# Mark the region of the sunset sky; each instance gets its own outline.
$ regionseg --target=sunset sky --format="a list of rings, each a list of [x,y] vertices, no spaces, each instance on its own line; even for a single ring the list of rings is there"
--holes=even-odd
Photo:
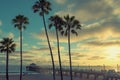
[[[52,6],[51,5],[52,10],[49,15],[46,16],[46,18],[47,26],[49,22],[48,18],[53,15],[57,14],[61,16],[62,17],[68,14],[71,16],[75,16],[75,18],[79,20],[82,26],[82,30],[78,31],[79,36],[71,35],[71,49],[72,59],[73,65],[104,65],[102,64],[110,65],[114,65],[119,64],[120,60],[120,5],[120,0],[49,0],[47,1],[51,2]],[[51,60],[47,43],[46,37],[44,31],[44,27],[42,19],[37,13],[33,13],[32,6],[37,0],[0,0],[0,40],[4,37],[9,37],[14,39],[14,40],[17,45],[16,52],[11,54],[10,55],[10,64],[13,65],[19,64],[19,30],[15,28],[13,24],[12,23],[12,19],[16,16],[20,14],[25,16],[29,18],[29,25],[27,25],[27,29],[23,31],[23,64],[27,65],[25,64],[35,63],[39,65],[49,65],[51,64]],[[63,36],[60,35],[60,46],[62,62],[63,65],[69,65],[68,52],[67,38]],[[57,53],[56,40],[54,28],[53,29],[48,31],[54,56],[55,62],[57,65],[58,63],[58,57]],[[3,53],[1,54],[0,55],[0,64],[5,64],[5,54]]]

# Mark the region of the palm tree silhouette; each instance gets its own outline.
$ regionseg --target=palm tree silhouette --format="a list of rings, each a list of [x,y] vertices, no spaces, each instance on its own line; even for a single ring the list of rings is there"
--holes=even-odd
[[[57,41],[58,55],[59,60],[60,72],[61,76],[61,80],[63,80],[62,70],[61,59],[60,52],[59,43],[59,39],[58,30],[61,30],[63,25],[63,21],[62,18],[61,18],[57,15],[53,16],[52,15],[49,19],[50,21],[49,28],[50,30],[53,25],[55,28]]]
[[[8,66],[9,62],[9,53],[11,53],[15,51],[15,49],[16,45],[12,39],[8,38],[2,38],[4,39],[0,41],[0,52],[3,53],[5,52],[6,54],[6,80],[9,80],[8,70],[9,64]]]
[[[44,26],[47,39],[48,44],[50,51],[51,59],[52,59],[53,73],[53,80],[55,80],[55,68],[53,55],[52,50],[49,39],[46,25],[45,19],[45,15],[43,14],[48,14],[51,9],[51,7],[50,9],[51,3],[45,0],[40,0],[36,2],[32,7],[34,11],[34,13],[38,12],[41,17],[42,15],[43,21]]]
[[[27,28],[26,27],[26,26],[24,25],[29,24],[28,19],[28,18],[23,15],[19,15],[15,17],[12,21],[13,23],[15,28],[19,28],[18,29],[20,32],[20,80],[22,80],[22,30]]]
[[[80,22],[76,19],[75,20],[75,16],[70,17],[69,15],[65,16],[64,17],[64,28],[66,29],[62,30],[61,29],[61,34],[67,36],[68,36],[68,43],[69,55],[70,69],[70,74],[71,80],[73,80],[72,73],[72,64],[71,53],[71,49],[70,42],[71,44],[70,39],[71,33],[74,34],[76,34],[77,37],[78,34],[76,30],[78,29],[82,29],[81,28]]]

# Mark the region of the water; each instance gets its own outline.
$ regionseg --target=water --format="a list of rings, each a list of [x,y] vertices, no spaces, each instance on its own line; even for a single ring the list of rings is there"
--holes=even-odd
[[[118,70],[116,66],[104,66],[106,67],[100,66],[75,66],[74,65],[73,70],[75,69],[80,70],[89,70],[90,69],[100,71],[101,70],[105,70],[103,69],[107,70],[114,69],[116,71],[120,71],[118,67]],[[18,65],[9,65],[9,73],[12,74],[19,74],[20,70],[20,66]],[[6,67],[4,65],[0,65],[0,74],[5,74],[6,70]],[[29,72],[27,71],[26,70],[26,66],[23,66],[23,72]],[[64,69],[69,69],[69,66],[63,66]]]
[[[77,69],[82,70],[82,69],[85,70],[94,70],[98,71],[105,70],[113,70],[114,68],[115,71],[119,71],[116,66],[74,66],[73,69]]]
[[[120,65],[119,67],[115,66],[73,66],[72,69],[75,70],[93,70],[98,71],[105,70],[109,71],[107,70],[115,70],[117,73],[119,71],[120,73]],[[69,66],[65,66],[61,68],[68,69],[69,69]],[[59,68],[58,66],[57,68]]]
[[[19,74],[20,70],[20,66],[16,65],[12,65],[12,67],[10,64],[9,69],[9,73],[12,74]],[[0,65],[0,74],[5,74],[6,70],[6,67],[4,65]],[[26,72],[26,66],[23,66],[23,72]]]

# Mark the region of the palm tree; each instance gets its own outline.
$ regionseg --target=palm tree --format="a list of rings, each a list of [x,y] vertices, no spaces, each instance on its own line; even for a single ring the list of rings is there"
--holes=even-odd
[[[17,16],[12,20],[15,28],[19,28],[18,29],[20,32],[20,80],[22,80],[22,30],[27,28],[26,27],[26,26],[24,25],[29,24],[28,19],[28,18],[23,15],[19,15]]]
[[[12,39],[8,38],[3,38],[2,42],[1,40],[0,43],[0,52],[3,53],[5,52],[6,54],[6,80],[9,80],[8,70],[9,64],[8,66],[9,62],[9,53],[11,53],[15,51],[15,49],[16,45]]]
[[[76,19],[75,18],[74,16],[70,17],[69,15],[66,16],[64,16],[64,27],[65,29],[61,31],[61,34],[67,36],[68,36],[68,42],[69,56],[70,70],[70,74],[71,80],[73,80],[72,73],[72,64],[71,53],[71,49],[70,42],[71,44],[70,39],[71,33],[74,34],[76,34],[77,37],[78,34],[76,30],[78,29],[82,29],[81,28],[80,22]]]
[[[59,42],[58,30],[62,30],[63,22],[62,18],[61,18],[57,15],[53,16],[52,15],[49,19],[51,23],[49,24],[49,28],[50,30],[53,25],[55,28],[57,41],[58,55],[59,60],[60,72],[61,76],[61,80],[63,80],[62,70],[61,59],[60,53]]]
[[[45,0],[40,0],[38,1],[32,6],[34,13],[38,12],[40,16],[42,16],[44,26],[47,39],[48,44],[50,51],[51,59],[52,59],[53,73],[53,80],[55,80],[55,68],[53,55],[52,50],[49,39],[46,25],[45,19],[45,15],[43,14],[48,14],[51,9],[51,7],[50,9],[51,3]]]

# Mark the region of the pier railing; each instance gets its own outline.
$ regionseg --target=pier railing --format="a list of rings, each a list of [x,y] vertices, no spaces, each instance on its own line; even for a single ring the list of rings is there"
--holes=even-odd
[[[92,75],[93,79],[91,80],[98,80],[98,78],[102,78],[102,80],[120,80],[120,75],[116,72],[112,70],[110,71],[103,70],[99,71],[93,70],[92,69],[88,70],[89,69],[85,70],[81,69],[82,70],[74,69],[72,73],[73,76],[76,77],[83,78],[87,78],[87,79],[91,78]],[[37,72],[42,73],[48,74],[52,74],[52,68],[48,68],[36,67],[28,67],[28,70]],[[69,69],[62,69],[62,74],[65,76],[70,76],[70,74]],[[55,70],[55,74],[58,75],[60,75],[60,71],[59,68],[56,68]]]

